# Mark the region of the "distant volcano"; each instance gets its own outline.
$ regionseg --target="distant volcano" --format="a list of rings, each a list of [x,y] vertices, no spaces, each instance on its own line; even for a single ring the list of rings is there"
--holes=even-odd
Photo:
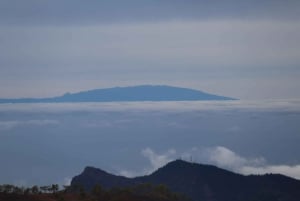
[[[30,98],[8,99],[0,99],[0,103],[50,103],[73,102],[110,102],[151,101],[189,101],[212,100],[235,100],[237,99],[207,93],[197,90],[186,88],[175,87],[171,86],[151,85],[139,85],[141,86],[119,87],[92,90],[75,93],[67,93],[62,96],[47,98]]]

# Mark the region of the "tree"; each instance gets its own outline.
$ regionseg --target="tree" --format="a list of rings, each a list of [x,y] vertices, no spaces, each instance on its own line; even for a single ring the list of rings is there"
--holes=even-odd
[[[51,186],[40,186],[40,190],[45,193],[49,192],[50,190],[51,192]]]
[[[33,187],[32,185],[31,192],[34,194],[38,194],[39,192],[39,187],[35,185]]]
[[[169,191],[168,187],[162,184],[161,184],[157,186],[156,185],[155,190],[156,192],[162,195],[168,195],[170,191]]]
[[[82,187],[80,187],[79,192],[80,196],[82,199],[86,197],[86,193],[84,188]]]
[[[31,193],[31,188],[28,188],[24,189],[24,194],[27,195]]]
[[[12,193],[14,186],[9,184],[4,184],[3,187],[3,192],[6,193]]]
[[[13,186],[12,189],[12,193],[17,194],[23,194],[24,192],[24,188],[16,186]]]
[[[96,197],[101,197],[102,193],[103,194],[102,190],[103,192],[101,185],[97,184],[96,184],[92,190],[92,194]]]
[[[59,185],[57,184],[52,184],[51,187],[52,194],[53,192],[54,194],[57,193],[58,189],[59,191]]]
[[[63,185],[63,192],[66,193],[70,188],[70,186],[68,185]]]

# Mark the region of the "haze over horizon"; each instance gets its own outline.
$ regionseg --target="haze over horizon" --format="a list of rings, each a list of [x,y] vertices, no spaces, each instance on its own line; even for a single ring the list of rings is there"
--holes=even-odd
[[[91,165],[115,173],[130,176],[145,174],[178,157],[195,158],[197,162],[213,164],[243,174],[280,173],[300,179],[300,158],[296,153],[300,153],[300,12],[300,0],[294,0],[159,0],[86,0],[0,0],[0,98],[52,97],[89,90],[115,87],[145,85],[167,85],[194,89],[213,94],[241,99],[237,101],[112,102],[66,103],[0,104],[0,182],[24,185],[59,183],[67,183],[86,166]]]
[[[244,174],[280,173],[300,179],[300,158],[294,153],[299,153],[299,137],[300,105],[299,101],[185,101],[181,102],[118,102],[102,103],[10,104],[0,104],[0,156],[1,160],[0,173],[1,182],[22,185],[47,184],[52,183],[67,184],[72,177],[80,173],[85,166],[94,166],[113,173],[132,177],[150,173],[170,161],[178,158],[191,159],[199,163],[213,164],[232,171]]]
[[[73,93],[67,92],[59,96],[38,98],[34,97],[21,97],[13,99],[9,98],[0,99],[0,103],[42,103],[74,102],[110,102],[129,101],[127,102],[136,101],[179,101],[220,100],[237,100],[236,98],[230,97],[220,96],[216,94],[212,94],[197,90],[187,88],[177,87],[165,85],[137,85],[135,86],[115,87],[99,89],[95,89],[77,92]]]
[[[300,29],[299,16],[300,2],[295,0],[279,1],[280,0],[246,1],[231,0],[201,1],[188,0],[183,2],[178,0],[148,1],[129,0],[125,2],[120,0],[85,1],[57,0],[31,1],[1,0],[0,5],[0,37],[1,41],[0,52],[0,98],[35,97],[49,97],[66,93],[101,88],[147,84],[160,84],[185,87],[201,90],[211,93],[242,99],[273,99],[300,98],[299,85],[300,65]]]

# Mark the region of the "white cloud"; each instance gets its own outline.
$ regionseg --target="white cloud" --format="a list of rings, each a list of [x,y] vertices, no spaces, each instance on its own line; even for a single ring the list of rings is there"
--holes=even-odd
[[[150,162],[153,170],[155,170],[161,167],[171,161],[174,160],[176,152],[176,150],[172,149],[171,149],[164,153],[160,154],[155,153],[152,149],[148,148],[145,149],[141,151],[142,155],[148,159],[149,159]]]
[[[37,126],[54,125],[58,124],[60,123],[56,120],[27,120],[23,121],[19,120],[17,121],[0,121],[0,130],[8,130],[21,126],[29,126],[27,125],[33,126]]]
[[[143,156],[148,159],[150,163],[150,167],[145,168],[141,171],[135,171],[123,170],[119,171],[119,174],[123,176],[130,177],[134,177],[152,173],[154,171],[163,166],[169,162],[174,160],[176,157],[176,150],[172,149],[167,150],[165,153],[159,154],[149,148],[146,148],[141,151],[142,156]]]
[[[137,176],[136,173],[136,172],[125,170],[120,170],[119,173],[119,175],[124,176],[129,178],[133,178],[133,177]]]
[[[268,164],[266,160],[262,157],[250,158],[243,157],[239,155],[226,147],[218,146],[216,147],[204,149],[206,150],[200,154],[203,155],[204,152],[207,157],[209,163],[214,164],[222,168],[224,168],[243,174],[247,175],[252,174],[257,174],[276,173],[281,174],[295,178],[300,180],[300,165],[286,165],[282,164],[276,165]]]
[[[259,167],[244,166],[239,169],[239,172],[245,174],[261,174],[272,173],[276,173],[286,175],[300,180],[300,164],[298,165],[291,166],[287,165],[270,165]]]
[[[104,120],[96,120],[98,121],[93,120],[91,121],[85,122],[83,125],[88,128],[99,128],[112,127],[113,125],[110,121]]]
[[[68,186],[72,183],[71,182],[72,178],[66,177],[65,177],[63,181],[63,185]]]
[[[230,110],[239,111],[272,111],[296,112],[300,112],[300,99],[284,99],[282,100],[257,100],[247,101],[243,100],[233,101],[170,101],[153,102],[151,101],[139,102],[111,102],[89,103],[59,103],[53,104],[49,103],[23,104],[0,104],[0,112],[8,112],[35,113],[44,112],[52,114],[74,112],[116,112],[114,111],[121,112],[127,111],[133,114],[140,114],[140,112],[150,112],[154,111],[158,114],[167,112],[171,113],[184,112],[192,112],[199,117],[198,111],[226,111]],[[113,123],[123,124],[132,122],[138,119],[135,115],[135,119],[120,119]],[[236,130],[240,129],[236,125],[230,129]],[[171,122],[170,126],[174,126],[177,122]]]
[[[17,121],[1,121],[0,124],[0,130],[9,130],[19,125],[19,122]]]
[[[212,163],[217,165],[218,166],[235,170],[237,170],[241,167],[245,166],[246,165],[256,166],[257,165],[261,165],[265,163],[265,160],[262,158],[257,158],[251,159],[242,157],[237,154],[229,149],[225,147],[219,146],[215,147],[206,149],[205,154],[207,154],[208,158],[208,160]]]
[[[228,129],[227,131],[231,133],[237,133],[241,131],[242,130],[240,126],[234,125],[236,126],[233,126],[229,128]]]
[[[22,122],[21,123],[29,125],[39,125],[37,126],[50,125],[56,124],[60,123],[56,120],[49,120],[45,119],[47,120],[30,120]]]
[[[281,174],[298,179],[300,179],[300,164],[292,166],[281,164],[283,165],[276,165],[268,164],[266,160],[262,157],[251,158],[247,158],[239,155],[231,150],[225,147],[221,146],[216,147],[202,148],[193,147],[193,148],[182,153],[177,153],[175,149],[171,149],[164,153],[158,154],[154,151],[152,149],[148,148],[142,150],[142,155],[150,161],[151,167],[146,168],[140,172],[134,171],[123,170],[118,174],[129,177],[133,177],[148,174],[154,171],[163,166],[169,162],[178,158],[182,158],[183,160],[200,163],[207,164],[212,164],[217,166],[223,168],[242,174],[246,175],[253,174],[257,174],[276,173]]]

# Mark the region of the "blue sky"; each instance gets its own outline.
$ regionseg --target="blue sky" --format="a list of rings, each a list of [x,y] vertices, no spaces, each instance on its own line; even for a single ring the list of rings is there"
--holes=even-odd
[[[227,0],[223,1],[165,0],[141,1],[135,0],[87,1],[29,0],[25,1],[9,0],[1,0],[0,5],[0,97],[41,97],[59,95],[68,91],[73,92],[89,89],[144,84],[164,84],[194,88],[213,93],[244,99],[271,99],[300,98],[299,85],[300,65],[300,2],[295,0],[247,1]]]

